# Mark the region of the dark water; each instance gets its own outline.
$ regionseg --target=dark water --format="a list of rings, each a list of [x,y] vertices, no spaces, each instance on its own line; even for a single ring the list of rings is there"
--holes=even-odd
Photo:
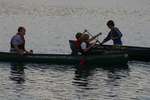
[[[150,96],[149,98],[150,92],[150,63],[138,62],[129,62],[128,66],[127,66],[120,68],[108,68],[100,66],[90,66],[90,69],[88,66],[84,67],[74,66],[51,65],[35,64],[16,64],[4,63],[0,63],[0,100],[150,100]]]

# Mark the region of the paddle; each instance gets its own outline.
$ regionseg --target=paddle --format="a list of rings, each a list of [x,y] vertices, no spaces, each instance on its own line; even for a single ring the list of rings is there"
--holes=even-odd
[[[95,37],[86,29],[83,31],[87,33],[93,38]],[[95,39],[100,45],[101,43],[98,39]],[[99,34],[101,35],[103,33],[100,32]]]

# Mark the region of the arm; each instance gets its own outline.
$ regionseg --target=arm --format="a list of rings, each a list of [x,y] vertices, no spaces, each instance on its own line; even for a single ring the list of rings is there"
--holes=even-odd
[[[25,49],[25,53],[29,54],[33,54],[33,50],[28,51],[26,50]]]
[[[111,39],[111,36],[110,31],[107,36],[102,42],[101,44],[103,44]]]
[[[82,48],[83,52],[86,52],[90,50],[96,43],[96,42],[91,44],[88,48],[87,45],[84,41],[81,45],[81,50]]]
[[[87,33],[91,36],[93,37],[90,39],[89,40],[88,42],[90,43],[92,41],[100,35],[103,33],[96,34],[98,35],[92,36],[92,35],[91,32],[90,34],[86,28],[83,33],[85,33],[83,34]]]
[[[19,55],[23,55],[24,53],[25,52],[21,49],[19,49],[17,45],[13,45]]]
[[[100,33],[94,36],[90,39],[89,40],[88,42],[90,42],[97,38],[98,36],[102,34],[103,33]]]
[[[25,44],[24,47],[24,53],[29,54],[33,54],[33,50],[28,51],[28,50],[25,49]]]

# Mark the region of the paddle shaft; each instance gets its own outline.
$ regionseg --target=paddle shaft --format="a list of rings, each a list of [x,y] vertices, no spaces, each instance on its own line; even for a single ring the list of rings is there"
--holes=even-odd
[[[92,38],[94,37],[90,32],[86,31]],[[96,40],[100,45],[101,43],[97,38]]]

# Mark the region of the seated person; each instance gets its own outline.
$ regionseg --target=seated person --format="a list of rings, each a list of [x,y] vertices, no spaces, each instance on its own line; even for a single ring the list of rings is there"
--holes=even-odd
[[[83,50],[84,49],[84,46],[83,45],[91,44],[90,45],[94,44],[90,42],[92,41],[100,35],[102,33],[100,33],[95,36],[91,38],[90,39],[88,34],[84,34],[88,31],[86,29],[83,33],[79,32],[75,35],[76,40],[69,40],[70,47],[72,51],[72,53],[70,54],[75,55],[79,55],[83,53],[83,51],[84,51],[85,52],[89,50]],[[88,37],[88,39],[86,40],[82,38],[84,37]],[[83,42],[82,46],[83,46],[82,48],[81,45],[82,41]],[[86,45],[85,47],[87,47]]]
[[[82,53],[80,53],[81,51],[80,46],[81,42],[80,38],[83,33],[79,32],[78,33],[77,32],[75,36],[76,40],[69,40],[70,47],[72,51],[72,53],[70,54],[74,55],[78,55]]]
[[[25,53],[32,53],[33,51],[32,50],[28,51],[25,49],[25,40],[24,36],[26,33],[26,29],[24,27],[20,27],[19,26],[18,31],[11,39],[10,46],[11,44],[10,52],[14,53],[18,53],[19,55],[23,55]]]
[[[92,41],[102,33],[100,33],[95,36],[91,38],[90,39],[88,34],[83,34],[81,37],[81,42],[80,46],[82,53],[83,54],[84,54],[88,53],[93,46],[95,46],[95,45],[97,41],[93,42]],[[92,42],[92,43],[91,44],[91,42]]]

